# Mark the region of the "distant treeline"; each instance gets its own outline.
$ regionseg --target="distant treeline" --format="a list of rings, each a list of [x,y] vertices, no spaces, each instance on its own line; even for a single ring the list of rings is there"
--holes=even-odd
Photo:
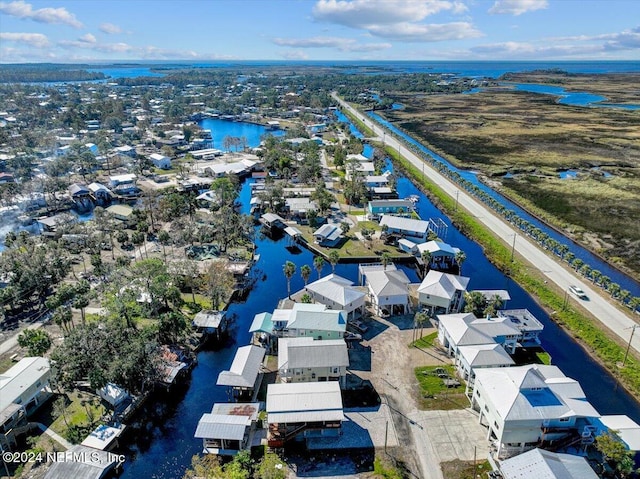
[[[106,76],[100,72],[92,72],[82,69],[91,67],[88,65],[79,65],[43,64],[5,64],[0,67],[0,83],[41,82],[81,81],[106,79]]]

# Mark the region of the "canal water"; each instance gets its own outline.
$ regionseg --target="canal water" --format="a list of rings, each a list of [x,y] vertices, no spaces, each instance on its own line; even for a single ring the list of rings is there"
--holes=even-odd
[[[128,437],[136,439],[125,446],[124,452],[128,455],[121,477],[129,479],[148,478],[174,479],[181,477],[190,463],[191,457],[201,451],[201,442],[193,437],[200,415],[210,411],[213,403],[227,401],[226,390],[215,385],[218,374],[230,366],[237,347],[248,344],[250,337],[248,329],[255,314],[266,311],[270,312],[287,293],[286,279],[282,271],[285,261],[293,261],[298,268],[291,282],[292,292],[301,289],[304,284],[299,272],[302,265],[307,264],[312,267],[313,255],[307,250],[290,251],[286,237],[275,241],[267,236],[258,236],[257,249],[260,259],[253,270],[260,278],[245,303],[231,304],[229,311],[237,316],[227,342],[215,350],[200,352],[189,384],[181,390],[156,398],[148,403],[140,416],[140,422],[133,426]],[[485,257],[480,246],[462,235],[440,211],[431,204],[409,179],[400,175],[398,182],[398,190],[401,197],[417,194],[419,211],[422,218],[439,217],[448,224],[447,242],[463,250],[467,258],[463,265],[462,274],[471,278],[469,289],[508,289],[511,299],[506,306],[510,308],[527,308],[546,326],[541,338],[544,347],[551,355],[554,363],[568,376],[579,381],[592,404],[603,414],[626,414],[640,423],[640,406],[624,390],[617,390],[614,378],[603,368],[594,361],[561,329],[551,321],[549,317],[525,291],[495,268]],[[357,264],[338,264],[335,273],[357,282]],[[242,187],[240,198],[244,213],[248,212],[251,180],[247,180]],[[413,282],[418,278],[413,270],[403,267]],[[326,265],[323,274],[331,273],[330,265]],[[317,272],[313,269],[311,280],[317,279]],[[371,155],[371,148],[366,148],[365,154]]]
[[[399,129],[395,125],[374,112],[368,112],[367,115],[392,131],[426,155],[444,164],[451,170],[458,173],[463,178],[489,195],[502,205],[512,210],[519,216],[546,233],[552,238],[568,246],[571,252],[578,258],[610,278],[612,282],[617,283],[624,289],[630,290],[632,296],[640,296],[640,284],[619,270],[554,229],[550,228],[545,224],[537,219],[493,189],[479,180],[476,172],[457,168],[445,159]],[[344,115],[339,114],[340,121],[349,121]]]

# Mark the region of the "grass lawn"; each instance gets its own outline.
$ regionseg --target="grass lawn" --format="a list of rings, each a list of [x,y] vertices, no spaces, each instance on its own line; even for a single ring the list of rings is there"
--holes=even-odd
[[[69,401],[67,404],[64,415],[57,417],[49,427],[56,432],[69,439],[68,434],[69,430],[74,427],[79,427],[90,431],[97,425],[101,417],[106,414],[107,410],[96,396],[83,393],[74,392],[66,395]]]
[[[314,244],[313,229],[307,226],[302,226],[298,225],[297,227],[302,233],[302,235],[308,244],[325,255],[328,256],[331,251],[336,250],[340,255],[341,259],[360,257],[368,257],[381,256],[383,252],[388,252],[392,258],[406,258],[410,256],[397,250],[394,246],[385,245],[379,241],[361,241],[352,234],[348,234],[348,239],[337,248],[327,248]]]
[[[438,333],[436,331],[413,342],[410,346],[415,347],[427,349],[433,347],[435,339],[437,338]]]
[[[422,409],[441,410],[461,409],[470,405],[464,393],[464,384],[461,380],[461,385],[457,387],[448,387],[444,385],[443,379],[436,374],[436,369],[442,369],[452,378],[456,378],[455,369],[454,365],[444,365],[440,366],[426,366],[414,368],[415,374],[420,386],[421,397],[419,401]]]
[[[551,365],[551,357],[549,353],[545,352],[537,352],[536,355],[541,364],[547,365]]]
[[[479,460],[475,465],[471,462],[457,460],[445,462],[440,464],[445,479],[475,479],[478,477],[486,477],[486,473],[492,470],[491,466],[487,460]]]

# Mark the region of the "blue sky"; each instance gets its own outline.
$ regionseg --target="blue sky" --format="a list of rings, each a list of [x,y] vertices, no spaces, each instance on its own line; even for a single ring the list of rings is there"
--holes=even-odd
[[[335,60],[640,60],[640,0],[267,0],[116,0],[4,1],[0,3],[0,62],[67,62],[129,60]]]

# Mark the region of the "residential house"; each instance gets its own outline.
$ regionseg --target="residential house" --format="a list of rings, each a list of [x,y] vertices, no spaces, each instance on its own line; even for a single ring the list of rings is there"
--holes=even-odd
[[[346,370],[349,364],[347,345],[344,339],[326,340],[315,340],[309,336],[293,338],[280,338],[278,342],[278,369],[281,382],[287,383],[308,382],[338,381],[342,388],[346,387]]]
[[[340,242],[342,238],[342,231],[339,224],[326,224],[321,226],[321,227],[314,231],[313,235],[316,243],[317,243],[321,246],[330,247],[336,247]]]
[[[429,231],[429,222],[410,218],[406,218],[387,214],[384,214],[381,219],[380,222],[381,227],[386,228],[388,234],[395,234],[412,240],[415,239],[425,241]]]
[[[92,198],[98,203],[103,204],[111,200],[112,195],[107,187],[97,182],[94,182],[90,184],[89,183],[88,187],[91,193]]]
[[[468,396],[473,389],[475,378],[475,371],[480,368],[510,367],[516,364],[501,344],[492,341],[492,343],[471,345],[458,346],[458,355],[456,359],[456,365],[458,373],[464,380],[466,384],[466,388],[465,392]]]
[[[417,256],[422,257],[424,252],[428,252],[430,259],[429,264],[438,269],[447,269],[453,266],[455,262],[456,256],[461,250],[446,243],[439,241],[432,240],[432,241],[425,242],[417,245]]]
[[[470,278],[461,276],[454,275],[433,270],[430,270],[425,277],[418,288],[418,298],[419,304],[429,311],[430,315],[441,314],[446,314],[460,312],[464,304],[464,297]]]
[[[414,210],[414,206],[411,201],[403,199],[383,199],[379,200],[372,200],[367,203],[367,215],[369,219],[376,220],[384,214],[391,215],[410,215]]]
[[[323,304],[330,309],[342,310],[346,312],[348,319],[354,318],[363,314],[365,307],[366,293],[354,286],[352,281],[334,274],[331,274],[309,284],[304,289],[314,302]]]
[[[573,435],[579,438],[600,415],[587,400],[579,382],[567,377],[556,366],[536,365],[525,366],[477,369],[472,399],[472,407],[479,412],[479,423],[488,428],[487,436],[498,458],[503,459],[550,442],[560,440]]]
[[[241,451],[251,449],[253,435],[255,431],[260,409],[260,403],[215,403],[210,413],[203,414],[198,423],[194,436],[203,440],[203,454],[234,455]]]
[[[585,457],[562,453],[558,453],[536,448],[516,456],[505,460],[500,463],[500,471],[502,479],[517,479],[528,478],[551,479],[598,479],[599,477],[591,467]]]
[[[391,174],[390,172],[386,172],[381,175],[367,175],[364,179],[365,184],[369,190],[376,188],[389,187],[389,177]]]
[[[164,169],[171,169],[171,159],[164,155],[158,153],[154,153],[149,156],[149,159],[153,165],[157,168]]]
[[[132,219],[133,215],[133,208],[130,206],[122,204],[118,204],[116,205],[112,205],[106,208],[106,211],[114,217],[114,218],[124,222],[127,222]]]
[[[131,196],[137,194],[139,190],[136,184],[137,178],[136,174],[124,174],[120,175],[110,176],[110,180],[109,184],[111,189],[115,194],[123,196]]]
[[[335,437],[340,435],[342,422],[344,418],[342,398],[339,383],[334,381],[311,383],[292,383],[268,384],[266,405],[268,428],[267,442],[270,447],[281,447],[298,436],[305,438],[320,437]]]
[[[50,385],[51,373],[49,359],[40,357],[27,357],[22,359],[8,370],[0,375],[0,414],[6,414],[5,409],[10,407],[14,409],[13,404],[23,407],[26,413],[30,414],[36,410],[52,393]]]
[[[317,339],[343,339],[346,329],[346,312],[341,310],[330,310],[323,304],[315,304],[295,303],[292,309],[277,309],[270,313],[260,313],[255,316],[249,331],[254,334],[254,339],[273,350],[277,344],[277,338],[284,337],[297,337],[308,336]]]
[[[252,345],[239,347],[229,370],[222,371],[219,375],[216,384],[220,386],[226,386],[231,389],[231,394],[233,398],[237,398],[243,395],[251,397],[259,386],[261,378],[262,365],[266,352],[264,348]]]
[[[65,460],[52,462],[44,475],[44,479],[78,478],[93,479],[100,479],[108,476],[109,472],[114,469],[119,465],[119,456],[108,452],[77,444],[64,452],[64,456]]]
[[[362,264],[359,268],[361,279],[365,284],[368,290],[370,300],[375,309],[376,314],[383,316],[403,314],[409,313],[411,308],[410,306],[409,287],[410,281],[406,275],[402,270],[398,270],[394,264],[386,265],[379,264],[367,265]]]

